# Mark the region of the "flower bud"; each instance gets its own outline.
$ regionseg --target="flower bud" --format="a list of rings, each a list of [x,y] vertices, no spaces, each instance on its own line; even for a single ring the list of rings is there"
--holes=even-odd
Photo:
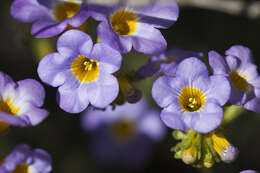
[[[185,149],[183,154],[182,157],[183,162],[187,164],[191,164],[195,162],[196,160],[197,153],[195,148],[194,148],[192,144],[188,149]]]
[[[129,103],[135,103],[139,101],[142,97],[142,93],[139,89],[135,88],[131,88],[126,94],[126,98]]]
[[[223,162],[228,163],[229,163],[233,161],[237,158],[238,152],[237,148],[230,144],[224,136],[225,135],[219,134],[212,134],[211,138],[212,138],[213,143],[213,147],[220,157]]]
[[[138,89],[133,86],[131,82],[126,75],[122,74],[118,74],[117,76],[121,92],[122,92],[126,100],[130,103],[135,103],[139,101],[142,97],[142,92]]]
[[[227,147],[228,148],[222,151],[222,155],[220,156],[222,161],[226,163],[230,163],[236,159],[238,155],[238,149],[232,145],[231,144]]]
[[[211,168],[213,166],[214,162],[205,162],[203,163],[204,167],[209,168]]]

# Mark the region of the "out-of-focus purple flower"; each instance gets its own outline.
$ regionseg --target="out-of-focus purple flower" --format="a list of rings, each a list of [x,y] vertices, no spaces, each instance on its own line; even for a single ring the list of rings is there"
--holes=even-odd
[[[178,6],[175,2],[171,2],[167,3],[158,2],[156,3],[151,3],[143,8],[137,7],[132,7],[121,4],[114,6],[90,5],[88,6],[88,10],[93,18],[101,22],[98,26],[97,31],[99,38],[105,43],[117,50],[121,53],[128,53],[133,46],[136,51],[141,52],[148,55],[152,55],[160,53],[164,51],[167,45],[166,41],[161,33],[157,28],[167,28],[171,26],[177,20],[179,12]]]
[[[38,73],[42,81],[54,87],[59,87],[57,97],[58,102],[61,108],[66,111],[72,113],[77,113],[82,111],[91,103],[94,107],[103,108],[109,105],[117,96],[119,92],[119,87],[117,79],[112,74],[121,68],[121,57],[120,53],[103,43],[98,43],[94,45],[90,37],[86,34],[78,30],[69,30],[59,37],[57,44],[57,52],[46,55],[40,62],[38,68]]]
[[[43,87],[40,83],[35,80],[31,79],[27,79],[19,81],[16,83],[6,74],[0,72],[0,112],[0,132],[6,130],[10,125],[17,126],[35,126],[41,122],[47,117],[48,113],[45,109],[39,108],[44,104],[45,92]]]
[[[16,146],[10,154],[4,158],[0,164],[0,173],[47,173],[51,172],[52,168],[51,162],[52,162],[50,155],[45,151],[41,149],[37,149],[31,150],[31,148],[26,144],[21,144]]]
[[[239,172],[241,173],[259,173],[257,171],[251,170],[245,170],[243,171]]]
[[[92,134],[91,150],[96,157],[100,160],[106,162],[119,162],[126,165],[136,166],[145,162],[149,157],[152,152],[151,149],[153,141],[158,141],[162,139],[165,133],[165,127],[161,121],[159,117],[159,113],[155,111],[148,108],[144,99],[137,103],[133,104],[127,103],[121,106],[117,106],[115,110],[112,110],[112,107],[108,107],[105,111],[97,110],[93,110],[89,109],[83,116],[82,123],[84,129]]]
[[[198,59],[193,57],[184,60],[178,65],[175,77],[165,76],[158,78],[154,83],[152,89],[152,96],[159,106],[163,108],[161,114],[161,118],[168,127],[178,130],[187,130],[191,128],[196,131],[202,133],[207,133],[213,130],[219,126],[223,117],[223,111],[221,106],[226,103],[230,96],[230,85],[227,79],[222,75],[218,75],[208,76],[208,70],[204,63]]]
[[[82,25],[86,20],[88,18],[88,14],[86,10],[83,10],[83,4],[82,0],[16,0],[12,3],[11,10],[11,15],[16,19],[22,22],[33,23],[31,30],[32,35],[36,37],[41,38],[51,37],[59,34],[64,31],[67,27],[69,25],[73,27],[78,27]]]
[[[203,53],[198,52],[194,51],[189,51],[174,47],[167,51],[158,55],[152,56],[145,65],[140,68],[137,72],[137,75],[141,78],[143,78],[155,76],[161,74],[171,76],[175,76],[176,70],[179,63],[186,58],[193,57],[203,57]]]
[[[245,107],[246,109],[260,113],[260,77],[257,71],[257,66],[253,62],[251,52],[247,47],[236,45],[227,50],[226,55],[224,59],[221,55],[214,51],[209,51],[209,62],[214,74],[226,76],[229,80],[231,84],[231,95],[229,100],[232,104],[240,106],[241,105]]]

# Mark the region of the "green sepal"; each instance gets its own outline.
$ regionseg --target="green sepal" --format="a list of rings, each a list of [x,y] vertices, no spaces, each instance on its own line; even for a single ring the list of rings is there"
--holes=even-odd
[[[184,132],[180,131],[173,131],[172,134],[173,138],[177,140],[182,140],[186,138],[187,136]]]
[[[197,132],[191,129],[191,131],[190,129],[187,133],[187,137],[181,142],[181,146],[182,150],[187,149],[192,143],[192,141],[196,134],[199,134]]]
[[[206,143],[209,148],[210,151],[215,161],[216,162],[220,162],[220,160],[219,156],[215,150],[213,146],[213,143],[211,137],[208,135],[205,140]]]
[[[183,154],[183,150],[178,150],[180,151],[175,152],[174,157],[176,159],[181,159]]]
[[[200,160],[202,154],[201,149],[202,149],[201,144],[201,143],[203,139],[203,135],[202,135],[198,133],[197,134],[197,135],[194,141],[194,147],[196,151],[197,155],[196,154],[197,160]]]

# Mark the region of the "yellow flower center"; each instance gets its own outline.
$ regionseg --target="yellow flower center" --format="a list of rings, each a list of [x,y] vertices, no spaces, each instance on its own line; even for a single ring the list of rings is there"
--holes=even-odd
[[[98,78],[99,70],[99,63],[96,61],[92,59],[86,57],[82,55],[79,55],[73,62],[70,68],[71,68],[72,72],[77,79],[81,82],[91,82],[97,79]]]
[[[244,91],[244,92],[248,92],[249,91],[250,85],[248,83],[246,79],[246,76],[238,74],[236,71],[231,71],[229,74],[229,76],[233,85],[238,89]]]
[[[133,12],[128,11],[124,10],[117,10],[110,18],[110,20],[112,27],[117,34],[122,35],[130,35],[135,31],[136,27],[137,20]]]
[[[230,144],[229,143],[226,139],[224,135],[220,134],[216,134],[212,133],[211,138],[213,142],[213,147],[217,153],[221,156],[222,156],[223,151],[227,149]]]
[[[3,156],[1,159],[0,157],[0,166],[4,163],[5,159]]]
[[[16,168],[12,173],[30,173],[29,167],[30,166],[24,163],[21,164],[17,165]]]
[[[0,100],[0,110],[5,113],[15,115],[17,115],[20,109],[15,107],[12,103],[10,98],[9,98],[5,100]]]
[[[10,98],[9,98],[5,100],[0,100],[0,111],[1,111],[7,114],[16,115],[19,113],[20,108],[16,108],[12,103]],[[4,122],[4,121],[0,119],[0,133],[6,130],[9,126],[10,125]]]
[[[111,129],[112,134],[117,140],[122,141],[127,141],[132,137],[135,135],[135,124],[132,120],[126,119],[122,119],[124,120],[120,120],[113,125]]]
[[[57,21],[63,21],[65,19],[70,18],[76,15],[80,8],[80,5],[76,3],[71,0],[71,2],[65,2],[59,3],[55,6],[54,13],[55,18],[56,16]]]
[[[187,87],[182,89],[179,95],[179,103],[184,112],[194,112],[198,111],[204,106],[205,102],[205,97],[203,93],[198,89],[190,87]]]
[[[25,163],[20,163],[22,164],[18,164],[15,169],[15,170],[10,173],[30,173],[31,172],[29,168],[29,165]],[[0,158],[0,166],[4,163],[5,159],[6,158]]]

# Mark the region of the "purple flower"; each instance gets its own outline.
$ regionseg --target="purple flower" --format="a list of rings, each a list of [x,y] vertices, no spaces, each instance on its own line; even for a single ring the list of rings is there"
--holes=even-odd
[[[203,53],[193,51],[189,51],[174,47],[167,51],[158,55],[152,56],[145,65],[140,68],[137,73],[140,78],[143,78],[155,76],[160,74],[172,76],[175,76],[176,70],[179,63],[184,59],[190,57],[202,57],[203,55]]]
[[[202,133],[207,133],[213,130],[219,126],[223,117],[223,111],[221,106],[225,104],[229,98],[230,94],[230,86],[228,81],[223,75],[218,75],[208,76],[207,66],[198,59],[194,57],[183,60],[178,66],[176,72],[176,77],[164,76],[156,80],[152,88],[152,96],[159,106],[163,108],[161,114],[161,118],[168,127],[178,130],[187,130],[191,128],[196,131]]]
[[[179,11],[176,2],[166,3],[161,3],[151,3],[145,7],[133,7],[125,6],[122,4],[114,6],[107,6],[89,5],[88,10],[93,18],[99,21],[103,21],[98,25],[97,31],[99,38],[105,43],[122,53],[129,53],[133,45],[135,51],[141,52],[145,54],[152,55],[160,53],[164,51],[167,45],[166,41],[161,33],[157,28],[167,28],[171,26],[177,20]]]
[[[41,38],[51,37],[59,34],[65,30],[68,25],[75,27],[81,26],[88,17],[88,14],[86,10],[83,10],[83,6],[81,0],[72,0],[68,1],[62,0],[16,0],[12,3],[11,10],[11,15],[16,19],[22,22],[29,23],[33,23],[31,30],[32,35],[36,37]]]
[[[31,79],[27,79],[19,81],[16,83],[7,75],[0,71],[0,97],[1,95],[0,104],[0,132],[6,130],[10,125],[17,126],[35,126],[41,122],[47,117],[48,113],[46,110],[39,108],[44,104],[45,93],[44,89],[40,83],[35,80]]]
[[[241,173],[259,173],[253,170],[245,170],[240,172]]]
[[[221,55],[214,51],[209,51],[209,62],[214,74],[222,75],[226,76],[229,80],[231,84],[231,95],[229,100],[232,104],[240,106],[241,105],[245,107],[246,109],[260,113],[260,78],[257,71],[257,66],[253,62],[251,52],[247,47],[241,46],[233,46],[225,52],[226,55],[224,59]]]
[[[115,110],[112,110],[112,107],[108,107],[105,111],[97,110],[93,110],[89,109],[86,113],[85,111],[82,121],[82,124],[85,130],[92,134],[91,150],[96,157],[100,160],[106,162],[119,162],[126,165],[136,166],[145,162],[149,157],[151,153],[152,141],[158,141],[162,139],[165,133],[165,128],[159,117],[159,113],[153,110],[149,109],[144,100],[142,100],[135,104],[131,104],[127,103],[121,106],[117,106]]]
[[[61,108],[66,111],[72,113],[77,113],[83,111],[91,103],[94,107],[103,108],[109,105],[117,96],[119,91],[119,87],[117,79],[112,74],[118,70],[119,70],[121,63],[121,57],[120,53],[103,43],[98,43],[94,45],[90,37],[86,34],[78,30],[69,30],[59,37],[57,44],[57,52],[46,55],[39,64],[38,69],[38,73],[42,81],[54,87],[59,87],[57,97],[58,102]]]
[[[37,149],[31,150],[28,144],[21,144],[16,146],[10,154],[4,158],[0,164],[0,173],[28,173],[26,172],[35,173],[50,173],[52,169],[51,162],[51,158],[49,154],[45,151],[41,149]]]

